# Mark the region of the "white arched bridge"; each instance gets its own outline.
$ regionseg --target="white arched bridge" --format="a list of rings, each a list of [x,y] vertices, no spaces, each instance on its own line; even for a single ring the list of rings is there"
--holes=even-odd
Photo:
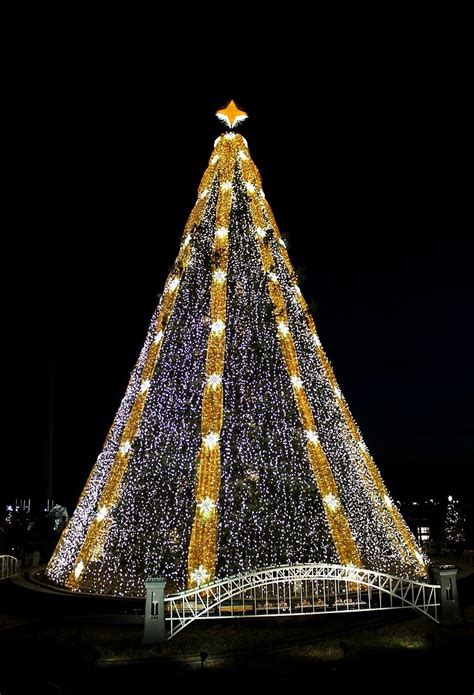
[[[164,597],[158,602],[159,593],[150,592],[146,602],[151,616],[158,618],[161,611],[165,638],[171,638],[195,620],[230,618],[315,615],[321,614],[372,611],[411,608],[438,622],[438,585],[400,578],[369,570],[336,565],[320,564],[301,564],[290,566],[282,566],[252,571]]]

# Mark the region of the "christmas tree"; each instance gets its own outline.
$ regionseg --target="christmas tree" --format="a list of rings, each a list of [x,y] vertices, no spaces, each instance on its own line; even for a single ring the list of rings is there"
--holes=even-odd
[[[451,494],[448,498],[444,528],[444,532],[445,538],[448,543],[462,543],[466,541],[465,532],[465,516],[461,508],[458,500],[455,500]]]
[[[146,340],[109,433],[71,519],[46,569],[49,580],[71,589],[119,595],[143,595],[146,575],[163,575],[174,588],[201,585],[210,580],[261,567],[308,562],[322,562],[358,566],[412,578],[426,577],[425,562],[388,492],[343,397],[303,297],[283,239],[262,190],[259,172],[251,159],[246,140],[231,129],[247,115],[232,102],[217,114],[230,130],[218,138],[199,187],[198,198],[184,230],[179,253],[150,324]]]

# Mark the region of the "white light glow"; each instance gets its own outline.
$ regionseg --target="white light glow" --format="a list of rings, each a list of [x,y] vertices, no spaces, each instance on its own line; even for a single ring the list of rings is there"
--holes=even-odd
[[[221,239],[225,239],[228,235],[229,231],[227,228],[221,227],[216,230],[216,234],[217,238]]]
[[[205,497],[197,505],[200,511],[204,518],[209,517],[212,512],[215,508],[215,502],[209,497]]]
[[[121,445],[119,450],[122,455],[126,455],[131,449],[131,442],[128,440]]]
[[[220,269],[217,270],[213,272],[213,280],[217,282],[224,282],[226,278],[226,272]]]
[[[306,436],[309,442],[310,442],[315,445],[319,445],[319,438],[317,434],[314,430],[306,430]]]
[[[98,512],[96,516],[97,521],[101,521],[106,518],[106,517],[108,514],[108,508],[104,505],[103,505]]]
[[[230,181],[224,181],[221,185],[221,189],[224,191],[228,191],[232,189],[232,182]]]
[[[303,387],[303,383],[300,377],[295,375],[293,376],[291,376],[291,380],[293,387],[297,388],[295,389],[300,389]]]
[[[157,332],[154,337],[154,341],[152,341],[156,344],[159,344],[161,341],[163,337],[163,330],[162,332],[161,330]]]
[[[206,580],[209,576],[209,574],[202,565],[198,565],[200,566],[194,570],[191,574],[191,578],[192,582],[196,584],[199,588]]]
[[[82,572],[84,568],[84,564],[82,560],[80,560],[77,564],[74,571],[74,575],[76,579],[78,579]]]
[[[166,291],[173,292],[175,291],[178,286],[180,282],[179,278],[175,277],[171,279],[167,285]]]
[[[141,384],[140,387],[140,391],[142,394],[146,392],[150,387],[151,382],[150,381],[149,379],[145,379]]]
[[[211,329],[212,333],[217,335],[218,334],[222,333],[225,328],[225,323],[221,320],[219,319],[211,323]]]
[[[283,321],[280,321],[278,324],[278,329],[282,336],[286,337],[289,333],[289,329],[287,324]]]
[[[203,438],[204,443],[209,449],[213,448],[218,444],[219,440],[219,434],[215,432],[210,432],[204,437]]]
[[[330,493],[324,497],[324,501],[325,505],[329,508],[331,512],[334,512],[339,508],[340,504],[339,500],[331,493]]]
[[[222,376],[219,374],[211,374],[207,379],[207,385],[214,389],[221,385],[222,381]]]
[[[384,496],[384,501],[386,505],[389,509],[392,508],[392,502],[390,498],[386,493]]]

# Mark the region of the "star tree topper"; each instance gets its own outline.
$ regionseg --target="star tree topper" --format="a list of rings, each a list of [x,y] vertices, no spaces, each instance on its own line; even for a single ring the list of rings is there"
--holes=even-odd
[[[248,115],[245,111],[239,110],[233,99],[228,104],[225,109],[218,110],[215,115],[225,124],[232,129],[240,123],[244,121],[248,116]]]

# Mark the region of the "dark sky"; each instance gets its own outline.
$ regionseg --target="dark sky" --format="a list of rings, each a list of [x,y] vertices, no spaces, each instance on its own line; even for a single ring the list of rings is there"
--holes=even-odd
[[[302,291],[314,303],[316,324],[343,391],[384,476],[396,497],[457,491],[465,493],[474,450],[473,308],[474,300],[472,241],[472,115],[463,81],[420,64],[401,74],[395,70],[317,79],[317,89],[304,93],[283,86],[255,91],[232,82],[228,91],[209,88],[205,91],[150,89],[150,71],[131,72],[78,62],[63,70],[57,65],[45,75],[32,70],[15,117],[23,138],[12,180],[28,193],[17,202],[24,229],[13,241],[19,247],[13,261],[18,274],[16,291],[22,302],[7,306],[10,364],[6,370],[11,418],[0,496],[38,496],[44,487],[46,456],[48,362],[55,362],[54,498],[71,504],[80,492],[118,406],[168,269],[177,254],[179,239],[216,136],[223,130],[213,113],[233,97],[251,116],[240,128],[263,178],[264,189],[281,228],[291,241],[290,256],[300,271]]]

